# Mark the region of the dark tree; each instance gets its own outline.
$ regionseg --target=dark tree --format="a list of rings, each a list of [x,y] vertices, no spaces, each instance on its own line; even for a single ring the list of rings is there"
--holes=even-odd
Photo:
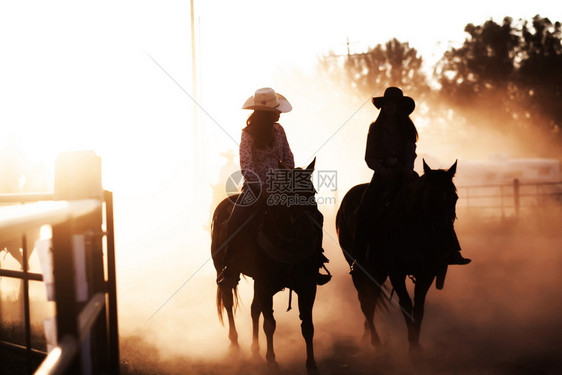
[[[464,29],[469,35],[461,48],[453,48],[446,52],[434,70],[434,76],[441,85],[439,101],[463,115],[469,123],[480,124],[483,116],[490,121],[485,124],[507,129],[531,127],[544,133],[554,133],[560,136],[562,123],[562,109],[560,105],[562,97],[562,49],[560,23],[552,24],[549,19],[538,16],[533,17],[532,26],[527,22],[514,23],[511,18],[505,18],[500,25],[490,20],[479,26],[468,24]]]
[[[511,18],[505,18],[501,25],[489,20],[479,27],[469,23],[464,29],[469,35],[461,48],[453,48],[446,52],[435,68],[434,75],[441,86],[437,101],[444,109],[453,108],[457,114],[461,114],[469,124],[476,126],[482,124],[481,117],[486,118],[488,122],[500,126],[508,124],[514,115],[509,109],[514,107],[509,102],[512,89],[513,75],[516,69],[515,60],[518,50],[518,39]]]
[[[542,119],[549,130],[559,134],[562,126],[562,40],[561,26],[559,22],[552,24],[550,19],[534,16],[531,29],[526,21],[522,28],[521,55],[521,60],[516,81],[521,93],[519,98],[522,105],[525,109],[525,117],[532,119]]]
[[[509,80],[514,70],[514,59],[517,53],[518,41],[515,35],[511,18],[505,18],[501,26],[492,21],[488,21],[482,26],[466,25],[465,30],[470,36],[461,48],[454,48],[446,52],[436,68],[436,76],[442,87],[441,92],[459,105],[476,100],[498,90],[506,91]]]

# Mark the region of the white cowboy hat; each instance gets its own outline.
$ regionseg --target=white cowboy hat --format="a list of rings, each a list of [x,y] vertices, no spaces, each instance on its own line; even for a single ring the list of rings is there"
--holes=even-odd
[[[292,111],[292,106],[285,97],[280,94],[275,92],[272,88],[261,88],[256,90],[254,95],[246,100],[242,108],[243,109],[259,110],[274,111],[278,111],[282,113],[286,113]]]

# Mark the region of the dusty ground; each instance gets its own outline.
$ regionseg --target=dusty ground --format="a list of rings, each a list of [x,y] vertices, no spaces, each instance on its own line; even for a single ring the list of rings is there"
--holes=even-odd
[[[395,301],[388,311],[377,311],[375,321],[384,345],[376,350],[363,339],[363,318],[347,267],[339,249],[329,215],[325,220],[327,232],[324,243],[334,278],[328,285],[319,288],[314,310],[315,328],[315,351],[320,375],[406,374],[558,374],[562,365],[562,275],[562,234],[560,230],[560,211],[523,216],[518,220],[486,220],[460,213],[457,227],[464,254],[474,260],[470,265],[450,267],[444,290],[431,289],[428,296],[421,340],[424,352],[415,358],[409,355],[404,321]],[[152,253],[132,258],[130,254],[122,254],[135,263],[118,262],[122,374],[194,374],[198,375],[273,374],[305,374],[305,346],[300,331],[296,299],[291,311],[287,313],[288,291],[281,292],[275,297],[274,306],[277,325],[275,340],[278,368],[272,369],[265,364],[265,337],[261,331],[261,358],[256,360],[250,355],[251,325],[249,310],[251,300],[252,280],[242,281],[240,289],[241,303],[236,319],[240,338],[240,351],[230,352],[226,328],[219,324],[215,309],[215,272],[209,260],[208,248],[201,247],[198,241],[178,230],[178,239],[170,237],[170,246],[177,242],[177,253]],[[6,365],[3,356],[0,366],[1,374],[25,373]],[[9,301],[4,300],[2,314],[4,323],[10,316]],[[184,257],[186,248],[199,250]],[[31,315],[49,316],[34,309]]]
[[[346,266],[337,246],[327,237],[325,242],[334,278],[330,284],[320,288],[315,307],[315,340],[317,360],[321,374],[556,374],[562,367],[562,296],[561,290],[562,236],[558,232],[559,215],[541,221],[525,219],[518,221],[483,221],[477,218],[460,220],[457,227],[465,255],[474,259],[470,266],[451,266],[444,290],[430,289],[422,333],[423,353],[416,357],[409,356],[404,321],[395,303],[388,312],[378,311],[375,320],[384,343],[383,347],[376,350],[361,340],[363,318]],[[162,341],[150,340],[151,334],[144,332],[122,338],[123,373],[128,374],[304,374],[305,351],[296,309],[286,314],[287,294],[280,293],[276,300],[277,330],[275,340],[278,369],[268,368],[262,359],[253,361],[250,354],[249,301],[245,301],[237,316],[241,338],[240,352],[228,352],[227,330],[220,327],[212,309],[205,309],[205,324],[182,327],[183,339],[174,340],[175,350],[163,346]],[[201,279],[201,288],[208,288],[213,283],[212,274]],[[197,332],[206,331],[207,324],[219,330],[199,337]],[[205,347],[203,356],[193,341]],[[264,354],[264,338],[262,333],[262,358]]]

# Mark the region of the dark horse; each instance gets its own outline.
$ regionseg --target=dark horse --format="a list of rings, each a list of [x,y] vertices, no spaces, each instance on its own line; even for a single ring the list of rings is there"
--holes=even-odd
[[[312,311],[316,293],[317,252],[321,248],[322,230],[322,217],[314,201],[315,192],[311,180],[315,160],[305,169],[296,168],[287,172],[300,174],[298,185],[283,191],[283,194],[270,194],[257,214],[231,239],[226,239],[226,224],[234,205],[235,197],[229,197],[220,203],[213,214],[211,251],[217,274],[223,269],[225,244],[229,241],[229,251],[235,251],[230,267],[254,279],[254,296],[251,308],[253,327],[252,353],[256,356],[260,355],[258,339],[260,313],[264,318],[263,328],[267,339],[266,359],[271,364],[275,364],[275,356],[273,346],[273,336],[276,324],[273,314],[273,296],[282,289],[289,288],[297,293],[302,332],[306,345],[307,354],[306,367],[311,370],[316,369],[313,348],[313,328]],[[229,338],[233,347],[238,347],[238,337],[234,320],[234,312],[237,302],[237,286],[232,289],[225,287],[217,287],[217,306],[219,317],[222,323],[223,310],[226,310],[229,323]]]
[[[424,174],[407,185],[400,191],[392,204],[392,212],[383,214],[378,230],[369,224],[372,233],[379,233],[370,237],[369,246],[358,270],[352,273],[353,282],[357,290],[361,308],[365,316],[365,336],[370,332],[372,346],[380,346],[380,339],[373,322],[375,309],[383,284],[388,277],[399,299],[399,304],[406,321],[410,349],[420,348],[419,339],[426,295],[433,281],[437,276],[436,287],[442,289],[447,267],[444,257],[447,244],[443,234],[444,225],[451,225],[456,216],[455,209],[457,198],[456,188],[452,180],[456,170],[456,162],[447,170],[433,170],[424,162]],[[356,212],[367,184],[361,184],[353,187],[344,197],[336,217],[336,225],[339,241],[347,261],[351,264],[355,255],[351,253],[356,223]],[[406,288],[405,280],[407,275],[412,275],[415,281],[414,299],[413,304]]]

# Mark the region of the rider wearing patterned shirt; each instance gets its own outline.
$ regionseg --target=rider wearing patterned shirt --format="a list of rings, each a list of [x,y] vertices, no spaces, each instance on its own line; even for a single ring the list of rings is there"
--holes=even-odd
[[[268,183],[272,171],[278,170],[280,162],[286,168],[294,169],[294,158],[283,127],[278,123],[281,113],[292,111],[292,106],[285,97],[270,88],[257,89],[254,95],[247,100],[242,109],[254,110],[247,120],[247,125],[242,132],[240,147],[240,159],[241,171],[245,181],[240,195],[237,199],[227,225],[227,238],[231,239],[241,227],[246,224],[262,203],[260,198],[262,191]],[[218,286],[234,286],[238,280],[238,273],[233,270],[229,269],[233,251],[228,245],[225,250],[224,267],[217,279]],[[323,279],[318,281],[318,284],[328,282]],[[327,275],[318,275],[319,279]]]
[[[294,168],[294,159],[283,127],[277,122],[273,123],[271,147],[258,148],[258,141],[254,138],[260,136],[258,128],[250,119],[247,127],[243,129],[240,146],[240,164],[245,181],[249,183],[254,183],[258,182],[262,185],[266,184],[270,170],[278,169],[278,163],[281,162],[288,168]],[[274,121],[279,120],[279,112],[264,112],[256,111],[249,117],[256,116],[268,117]]]

